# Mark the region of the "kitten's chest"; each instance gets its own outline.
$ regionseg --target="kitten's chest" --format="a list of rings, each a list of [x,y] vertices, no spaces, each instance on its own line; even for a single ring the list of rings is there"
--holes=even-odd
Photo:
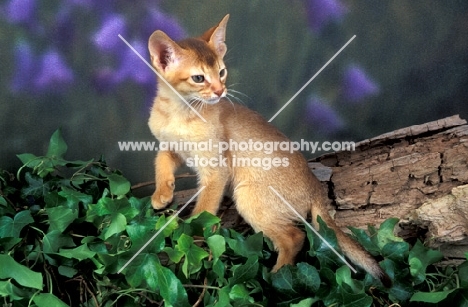
[[[151,131],[156,138],[161,142],[204,142],[210,140],[218,139],[219,127],[211,121],[204,122],[198,117],[187,118],[187,116],[175,113],[169,114],[156,111],[151,113],[149,124]]]

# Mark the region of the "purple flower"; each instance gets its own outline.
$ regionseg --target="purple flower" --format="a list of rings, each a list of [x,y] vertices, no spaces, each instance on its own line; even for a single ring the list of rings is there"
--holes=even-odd
[[[19,93],[23,91],[27,91],[31,89],[32,79],[36,72],[35,57],[30,45],[23,41],[14,46],[15,69],[13,77],[11,83],[10,87],[11,91],[15,93]]]
[[[39,71],[34,81],[35,88],[39,91],[50,91],[48,90],[56,91],[64,90],[64,86],[69,85],[73,82],[74,78],[73,72],[66,64],[63,58],[58,52],[54,50],[50,50],[41,57]]]
[[[100,14],[105,14],[114,9],[115,7],[116,1],[114,0],[98,0],[100,1],[94,0],[67,0],[66,2],[67,4],[71,3],[73,5],[85,8],[86,9],[92,9],[94,14],[96,12]],[[133,3],[130,4],[133,5]]]
[[[177,20],[173,17],[162,12],[157,9],[151,9],[148,13],[143,24],[144,26],[144,31],[145,39],[148,39],[153,32],[157,30],[160,30],[167,34],[170,38],[176,41],[181,39],[185,37],[186,33]]]
[[[100,68],[94,73],[93,78],[93,83],[96,90],[100,93],[106,93],[113,89],[116,84],[115,85],[114,78],[115,72],[112,68],[108,67],[102,67],[104,68]]]
[[[59,47],[63,51],[70,52],[74,47],[73,41],[76,35],[75,23],[74,22],[72,8],[66,5],[61,7],[55,15],[55,19],[54,24],[50,29],[51,33],[49,35],[54,42],[54,45]]]
[[[323,100],[313,97],[308,102],[306,108],[306,118],[320,133],[331,134],[338,131],[344,126],[344,122],[339,116],[329,105],[325,104]]]
[[[123,52],[121,59],[121,63],[114,77],[115,80],[119,83],[127,79],[134,81],[139,84],[150,84],[155,82],[155,78],[154,73],[135,53],[132,49],[128,48]],[[148,59],[149,55],[146,45],[139,41],[134,41],[129,43],[143,58]]]
[[[113,69],[109,67],[100,68],[94,75],[94,82],[96,89],[100,92],[106,92],[122,82],[130,81],[141,85],[151,87],[153,90],[156,81],[155,74],[130,48],[126,48],[122,52],[119,58],[120,63],[117,69]],[[148,59],[149,55],[145,44],[140,41],[133,41],[129,43],[143,58]]]
[[[337,0],[307,0],[307,14],[309,25],[312,29],[314,31],[318,33],[322,30],[322,28],[332,21],[341,19],[346,12],[346,8]]]
[[[92,7],[94,1],[92,0],[69,0],[67,1],[75,5],[90,8],[88,7]]]
[[[5,9],[6,13],[6,19],[11,23],[30,23],[34,18],[35,13],[37,4],[36,0],[10,0],[7,4]]]
[[[346,70],[344,74],[342,82],[343,94],[346,99],[351,102],[358,102],[370,96],[378,94],[379,90],[379,86],[367,75],[363,69],[356,65],[350,65]]]
[[[120,34],[125,37],[127,27],[125,18],[118,14],[112,14],[105,17],[100,29],[93,35],[92,40],[96,47],[102,51],[109,52],[116,52],[120,51],[124,44],[118,36]]]

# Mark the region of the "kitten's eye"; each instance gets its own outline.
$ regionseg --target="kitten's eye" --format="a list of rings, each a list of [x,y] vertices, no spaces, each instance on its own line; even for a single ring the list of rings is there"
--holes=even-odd
[[[226,69],[224,68],[220,70],[219,75],[221,78],[225,76],[226,72]]]
[[[203,75],[195,75],[191,77],[194,82],[196,83],[200,83],[204,82],[205,79]]]

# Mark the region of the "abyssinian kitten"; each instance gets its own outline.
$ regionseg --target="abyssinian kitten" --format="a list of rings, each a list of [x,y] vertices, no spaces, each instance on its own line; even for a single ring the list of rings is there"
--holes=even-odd
[[[159,151],[155,159],[155,173],[156,189],[151,199],[153,208],[162,209],[172,201],[175,184],[174,171],[188,159],[218,162],[194,165],[200,185],[205,187],[199,196],[192,213],[194,215],[204,211],[216,214],[225,189],[230,185],[238,212],[257,232],[261,231],[272,240],[278,253],[277,262],[272,271],[276,271],[284,265],[294,263],[295,256],[302,249],[305,234],[295,226],[298,217],[268,186],[273,188],[305,218],[310,211],[314,225],[318,229],[317,218],[318,214],[335,232],[340,246],[345,255],[387,286],[391,286],[391,280],[374,259],[358,244],[339,229],[329,215],[326,208],[328,200],[319,182],[309,169],[306,160],[300,153],[278,150],[269,155],[263,151],[243,150],[232,146],[220,154],[218,149],[203,150],[199,148]],[[161,31],[155,31],[149,39],[150,62],[160,75],[180,94],[178,95],[162,80],[158,80],[158,89],[149,120],[150,130],[160,142],[206,142],[211,140],[213,145],[223,142],[290,142],[285,136],[254,111],[227,99],[226,79],[228,74],[223,58],[226,53],[225,34],[229,14],[218,25],[211,28],[198,38],[188,38],[176,43]],[[276,158],[276,164],[268,170],[264,167],[232,164],[244,158],[250,161]],[[199,115],[187,106],[186,102],[195,107]]]

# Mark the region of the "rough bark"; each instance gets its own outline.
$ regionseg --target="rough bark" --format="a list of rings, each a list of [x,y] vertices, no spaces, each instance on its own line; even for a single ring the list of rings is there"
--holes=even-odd
[[[357,143],[354,151],[346,151],[328,154],[311,161],[311,167],[318,169],[329,169],[331,175],[327,182],[331,189],[329,193],[336,208],[335,221],[341,226],[365,227],[369,224],[378,225],[389,217],[400,217],[400,228],[396,233],[403,237],[415,237],[426,231],[425,237],[426,243],[434,247],[440,247],[446,255],[463,257],[463,253],[468,251],[468,221],[467,217],[468,193],[461,186],[468,183],[468,124],[457,116],[444,119],[391,132]]]
[[[468,250],[468,186],[462,186],[468,183],[468,124],[457,115],[451,117],[398,130],[356,143],[355,150],[344,151],[327,154],[309,161],[309,167],[328,190],[336,222],[341,227],[350,226],[364,228],[369,224],[378,225],[389,217],[401,218],[397,234],[405,238],[424,236],[427,244],[440,248],[447,256],[462,257]],[[230,227],[238,224],[240,219],[231,202],[225,199],[220,210],[225,226]],[[175,198],[176,202],[185,203],[197,190],[176,191]]]

